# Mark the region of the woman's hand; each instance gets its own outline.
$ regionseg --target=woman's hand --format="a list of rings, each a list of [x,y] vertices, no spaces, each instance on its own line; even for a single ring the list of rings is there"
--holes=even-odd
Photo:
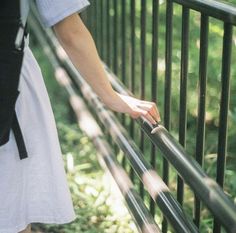
[[[109,103],[106,103],[107,107],[108,107],[113,110],[118,112],[125,113],[129,114],[133,119],[135,119],[142,116],[147,119],[147,120],[153,124],[155,124],[161,120],[159,112],[155,103],[138,99],[130,96],[124,95],[117,93],[118,98],[116,98],[116,100]]]

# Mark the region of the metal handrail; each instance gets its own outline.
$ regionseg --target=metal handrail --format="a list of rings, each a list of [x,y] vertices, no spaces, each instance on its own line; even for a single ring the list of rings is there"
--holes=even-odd
[[[170,0],[176,3],[180,4],[189,8],[200,12],[212,17],[219,19],[223,21],[231,24],[236,25],[236,7],[235,7],[231,5],[213,0]]]

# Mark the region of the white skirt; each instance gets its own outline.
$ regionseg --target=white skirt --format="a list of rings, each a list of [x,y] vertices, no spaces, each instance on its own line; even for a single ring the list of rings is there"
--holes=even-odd
[[[48,95],[40,69],[28,45],[26,45],[24,58],[19,87],[20,94],[16,103],[16,110],[19,122],[21,127],[29,157],[25,159],[20,160],[13,132],[10,133],[10,139],[8,143],[0,147],[0,233],[16,233],[26,228],[28,224],[33,222],[61,224],[71,222],[76,218],[67,181],[59,142],[53,113]]]

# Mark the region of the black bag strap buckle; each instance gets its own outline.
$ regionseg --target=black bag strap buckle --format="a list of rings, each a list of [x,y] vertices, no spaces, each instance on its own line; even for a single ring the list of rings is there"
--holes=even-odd
[[[15,42],[15,47],[17,50],[21,50],[22,49],[22,45],[25,32],[25,29],[22,23],[20,23],[19,26],[16,37]]]

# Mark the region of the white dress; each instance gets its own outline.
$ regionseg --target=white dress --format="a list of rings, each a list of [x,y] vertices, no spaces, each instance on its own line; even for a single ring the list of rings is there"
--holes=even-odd
[[[53,113],[48,95],[40,69],[28,45],[26,45],[19,86],[20,94],[16,103],[16,110],[19,122],[21,127],[29,157],[25,159],[20,160],[13,132],[10,133],[10,139],[8,143],[0,147],[0,233],[16,233],[25,229],[28,224],[34,222],[62,224],[71,222],[76,218],[67,181],[59,142]],[[90,4],[87,0],[38,0],[38,8],[45,26],[50,26],[67,16],[77,11],[80,11]],[[50,11],[50,4],[56,4],[53,10],[55,18]],[[44,11],[44,6],[48,9]],[[59,10],[63,8],[63,13]],[[58,12],[55,12],[57,8]]]

